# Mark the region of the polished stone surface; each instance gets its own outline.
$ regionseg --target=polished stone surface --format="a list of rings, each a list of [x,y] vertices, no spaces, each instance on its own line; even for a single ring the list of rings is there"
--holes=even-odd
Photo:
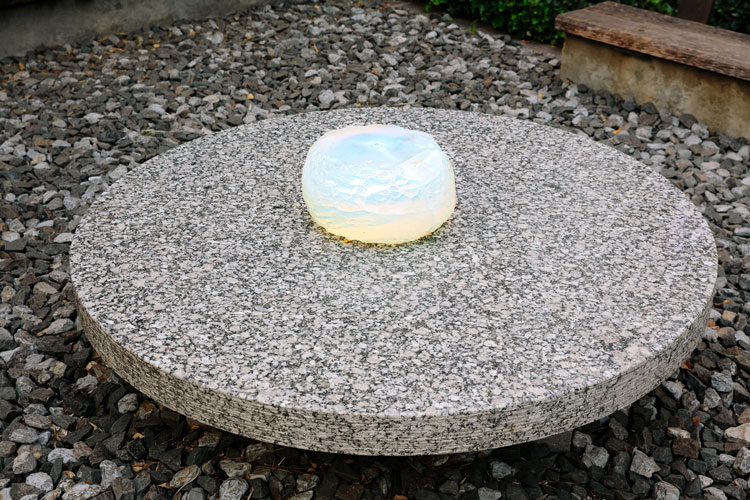
[[[302,174],[302,194],[312,219],[329,232],[347,239],[370,243],[398,244],[418,239],[438,229],[451,215],[455,206],[455,180],[451,162],[432,137],[425,133],[391,125],[374,124],[365,126],[352,126],[328,132],[314,143],[307,155]]]
[[[631,403],[660,383],[689,355],[705,326],[716,275],[716,253],[709,227],[687,198],[660,175],[611,148],[561,130],[503,117],[432,109],[352,109],[267,120],[194,141],[147,161],[99,197],[81,223],[71,249],[71,270],[84,328],[105,361],[134,386],[168,406],[214,426],[267,441],[311,449],[364,454],[430,454],[490,448],[547,436],[593,421]],[[432,235],[406,245],[391,246],[348,243],[321,230],[308,216],[301,193],[300,174],[307,150],[326,130],[373,123],[389,123],[430,133],[454,163],[458,201],[452,218]]]

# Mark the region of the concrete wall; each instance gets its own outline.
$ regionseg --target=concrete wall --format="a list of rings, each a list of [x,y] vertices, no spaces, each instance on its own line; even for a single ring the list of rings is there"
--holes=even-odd
[[[570,35],[566,35],[562,59],[561,77],[586,85],[595,90],[605,90],[626,97],[633,97],[639,103],[652,102],[658,107],[665,108],[676,114],[689,113],[713,129],[733,136],[750,138],[750,82],[617,48],[612,46]]]
[[[0,58],[12,55],[21,55],[42,45],[53,46],[117,32],[128,31],[161,23],[185,19],[197,19],[222,15],[249,7],[269,3],[269,0],[40,0],[34,2],[14,5],[0,8]]]

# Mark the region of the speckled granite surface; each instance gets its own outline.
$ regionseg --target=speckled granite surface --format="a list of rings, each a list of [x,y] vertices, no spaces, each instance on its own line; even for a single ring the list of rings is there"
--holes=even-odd
[[[661,176],[613,149],[562,131],[508,118],[441,110],[380,108],[315,113],[265,121],[194,141],[146,162],[98,198],[80,226],[71,251],[72,275],[86,332],[107,363],[134,386],[173,409],[217,427],[267,441],[311,449],[364,454],[426,454],[490,448],[552,435],[604,416],[649,392],[688,356],[705,324],[716,275],[716,254],[710,229],[688,199]],[[452,218],[428,238],[394,247],[347,243],[312,224],[300,192],[300,174],[307,149],[323,132],[351,124],[390,123],[431,133],[452,160],[456,171],[457,206]]]

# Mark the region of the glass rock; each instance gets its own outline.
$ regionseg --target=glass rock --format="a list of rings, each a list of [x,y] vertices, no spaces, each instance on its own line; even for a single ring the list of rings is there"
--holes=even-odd
[[[415,240],[436,230],[450,217],[455,206],[455,180],[451,162],[432,137],[425,133],[390,125],[368,125],[364,126],[352,126],[326,133],[314,143],[308,152],[302,175],[302,193],[312,219],[329,232],[348,239],[369,243],[397,244]]]

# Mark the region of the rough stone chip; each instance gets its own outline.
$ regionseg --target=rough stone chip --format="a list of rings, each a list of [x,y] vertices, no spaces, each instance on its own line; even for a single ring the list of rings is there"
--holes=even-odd
[[[633,472],[647,478],[651,478],[652,474],[659,471],[661,469],[653,459],[641,451],[637,449],[633,452],[633,457],[630,469]]]
[[[732,441],[741,443],[746,446],[750,445],[750,423],[746,423],[735,427],[730,427],[725,430],[725,437]]]

